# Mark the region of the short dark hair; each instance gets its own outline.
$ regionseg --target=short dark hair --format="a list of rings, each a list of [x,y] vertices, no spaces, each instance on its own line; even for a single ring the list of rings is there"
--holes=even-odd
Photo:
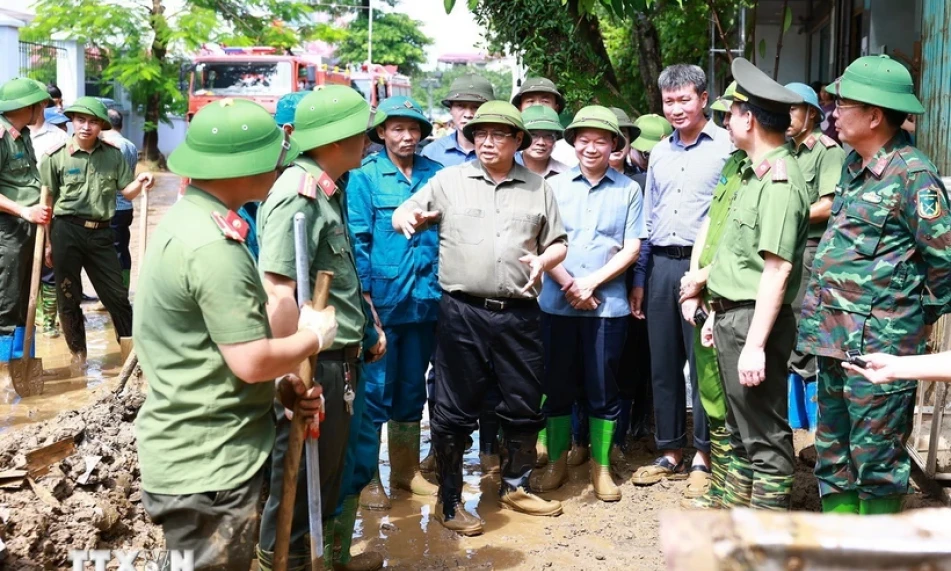
[[[883,114],[885,120],[889,127],[891,127],[896,130],[900,129],[905,121],[907,120],[909,114],[906,112],[893,110],[893,109],[880,108]]]
[[[789,113],[778,113],[767,110],[748,102],[734,101],[734,105],[738,105],[742,113],[749,111],[764,130],[775,133],[785,133],[791,123],[791,117]]]
[[[662,91],[674,91],[687,86],[693,87],[698,96],[706,91],[706,76],[702,68],[696,65],[684,64],[674,64],[665,68],[660,74],[658,78],[658,88]]]
[[[107,114],[109,121],[112,125],[114,129],[121,130],[123,126],[123,118],[121,113],[114,109],[107,109]]]
[[[55,98],[62,99],[62,93],[60,89],[56,85],[51,83],[47,87],[47,91],[51,98]]]

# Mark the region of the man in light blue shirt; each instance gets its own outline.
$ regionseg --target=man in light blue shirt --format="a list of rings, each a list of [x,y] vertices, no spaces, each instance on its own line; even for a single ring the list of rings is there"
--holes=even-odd
[[[688,271],[694,241],[708,210],[723,167],[732,149],[729,133],[706,118],[703,111],[707,103],[706,76],[698,66],[679,64],[667,67],[658,78],[666,118],[674,128],[674,133],[653,148],[648,167],[645,195],[645,217],[649,238],[642,246],[631,297],[631,308],[635,317],[644,318],[642,306],[646,284],[646,318],[650,345],[656,445],[661,454],[652,464],[638,468],[631,481],[639,485],[651,485],[665,479],[690,479],[684,495],[689,498],[701,497],[709,486],[709,430],[697,388],[693,348],[693,327],[683,319],[679,302],[680,279]],[[688,362],[690,367],[693,398],[693,445],[698,450],[688,471],[682,449],[687,445],[686,424],[686,384],[683,371]]]
[[[115,233],[114,244],[120,261],[123,283],[128,288],[130,281],[132,262],[129,248],[131,237],[130,228],[134,218],[133,203],[124,197],[121,192],[116,192],[116,211],[111,222],[111,226]],[[129,165],[130,169],[134,174],[138,160],[138,152],[136,146],[122,135],[123,117],[116,109],[108,109],[108,116],[113,126],[112,130],[102,132],[101,137],[110,141],[121,150],[124,159]]]
[[[449,95],[442,101],[442,105],[449,109],[455,131],[425,146],[421,153],[423,157],[437,162],[446,167],[462,164],[476,159],[475,146],[463,136],[462,130],[472,119],[482,104],[495,99],[494,89],[488,80],[476,74],[466,74],[454,80],[451,85]]]
[[[586,402],[590,425],[591,451],[590,474],[596,497],[603,501],[618,501],[622,494],[611,478],[609,454],[620,409],[617,378],[630,312],[625,271],[636,261],[645,232],[642,215],[641,193],[638,184],[609,166],[610,153],[625,148],[626,143],[613,112],[602,106],[588,106],[579,112],[564,133],[565,140],[575,148],[579,165],[549,180],[567,230],[570,247],[566,260],[547,274],[539,297],[546,366],[544,385],[550,463],[539,472],[533,485],[539,492],[559,488],[567,479],[567,454],[571,433],[571,406],[578,398]]]

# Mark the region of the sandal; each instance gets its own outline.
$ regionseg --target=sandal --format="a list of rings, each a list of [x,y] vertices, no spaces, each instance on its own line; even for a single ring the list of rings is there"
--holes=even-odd
[[[640,467],[633,475],[631,480],[634,485],[652,485],[658,483],[663,479],[674,480],[682,480],[687,478],[686,468],[682,459],[676,466],[668,460],[665,456],[659,456],[652,464]]]
[[[685,498],[690,498],[694,499],[703,497],[712,485],[710,468],[703,465],[692,465],[689,470],[688,482],[683,494]]]

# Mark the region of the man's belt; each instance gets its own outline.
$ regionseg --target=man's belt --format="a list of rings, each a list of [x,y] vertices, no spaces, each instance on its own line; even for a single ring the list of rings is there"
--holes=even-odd
[[[460,291],[451,291],[448,295],[465,303],[492,311],[502,311],[519,308],[523,308],[538,307],[537,300],[533,298],[487,298],[470,295]]]
[[[755,307],[755,301],[749,300],[734,301],[723,298],[714,298],[710,300],[709,304],[712,310],[719,314],[721,314],[731,310],[743,307]]]
[[[657,246],[651,245],[651,253],[663,255],[663,256],[676,259],[683,259],[690,258],[692,254],[692,246]]]
[[[81,226],[87,229],[95,230],[96,229],[101,229],[110,227],[111,221],[101,221],[91,220],[71,215],[58,215],[57,218],[75,225]]]
[[[362,355],[362,344],[351,345],[337,350],[322,351],[318,355],[318,360],[323,361],[333,361],[345,363],[355,363],[359,361]]]

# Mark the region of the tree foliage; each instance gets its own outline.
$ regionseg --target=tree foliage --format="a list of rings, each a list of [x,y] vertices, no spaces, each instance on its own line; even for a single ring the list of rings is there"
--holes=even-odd
[[[432,44],[432,40],[420,30],[421,23],[402,13],[374,11],[372,37],[373,47],[373,63],[398,66],[401,72],[408,75],[416,74],[419,70],[419,66],[426,61],[426,47]],[[350,24],[336,48],[335,55],[342,63],[356,63],[365,61],[367,57],[369,33],[368,28],[369,19],[367,15],[362,15]]]
[[[441,101],[447,97],[453,80],[467,73],[476,73],[486,78],[493,86],[496,98],[502,100],[510,100],[512,93],[512,77],[510,71],[498,71],[485,69],[474,66],[455,65],[446,71],[438,72],[419,72],[412,76],[412,97],[428,112],[428,90],[424,84],[427,79],[435,79],[439,84],[433,88],[433,106],[436,113],[441,107]]]

